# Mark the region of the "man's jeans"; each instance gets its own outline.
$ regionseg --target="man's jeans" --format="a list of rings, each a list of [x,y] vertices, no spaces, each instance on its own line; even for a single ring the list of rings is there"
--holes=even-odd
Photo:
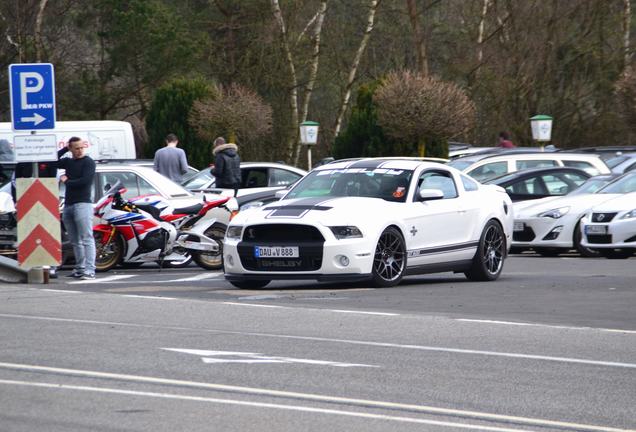
[[[62,218],[72,244],[75,258],[75,271],[93,275],[95,274],[95,263],[96,251],[93,233],[93,205],[90,203],[78,203],[64,207]]]

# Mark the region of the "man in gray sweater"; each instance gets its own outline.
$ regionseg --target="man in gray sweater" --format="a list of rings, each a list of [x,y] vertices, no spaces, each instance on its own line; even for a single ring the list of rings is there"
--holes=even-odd
[[[184,174],[187,173],[188,165],[186,155],[184,150],[177,147],[178,139],[176,135],[172,134],[168,134],[166,137],[166,147],[163,148],[156,151],[154,159],[154,169],[161,174],[169,178],[175,182],[180,183]]]

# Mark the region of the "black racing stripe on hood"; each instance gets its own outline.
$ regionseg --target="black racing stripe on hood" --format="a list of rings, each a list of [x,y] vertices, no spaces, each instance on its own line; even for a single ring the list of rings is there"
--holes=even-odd
[[[296,200],[291,203],[281,205],[280,201],[276,204],[267,206],[264,210],[272,212],[266,217],[301,217],[306,213],[311,210],[325,211],[333,208],[320,204],[323,204],[332,199],[332,198],[325,199],[324,197],[314,197],[310,198],[307,198]]]

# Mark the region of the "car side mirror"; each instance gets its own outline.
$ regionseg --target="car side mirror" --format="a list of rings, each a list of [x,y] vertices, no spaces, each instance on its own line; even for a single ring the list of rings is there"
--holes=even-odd
[[[418,201],[426,201],[443,199],[444,197],[444,192],[438,189],[420,189],[419,192],[418,197],[419,197]]]

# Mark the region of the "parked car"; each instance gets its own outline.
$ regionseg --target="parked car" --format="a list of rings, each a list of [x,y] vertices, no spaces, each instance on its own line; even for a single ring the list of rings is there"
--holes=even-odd
[[[293,166],[278,163],[268,162],[241,162],[241,172],[242,182],[238,192],[238,196],[248,193],[258,192],[270,189],[281,189],[295,182],[308,172],[304,170]],[[215,179],[211,172],[211,166],[202,170],[190,179],[182,182],[182,186],[191,191],[212,191],[215,187]],[[223,193],[222,189],[217,189],[217,193]],[[227,189],[225,193],[234,193]]]
[[[592,178],[579,189],[563,197],[542,199],[534,202],[520,202],[514,204],[514,227],[512,243],[512,252],[519,252],[526,249],[533,249],[538,253],[545,256],[554,256],[575,248],[582,256],[593,257],[600,255],[597,251],[583,244],[580,227],[581,221],[585,214],[592,207],[627,193],[636,192],[636,171],[618,177],[608,176],[598,179]],[[598,189],[598,182],[607,181],[606,185]]]
[[[560,152],[519,152],[510,150],[504,153],[468,156],[450,161],[449,165],[467,174],[481,182],[505,174],[521,170],[533,168],[565,166],[579,168],[587,171],[590,175],[607,174],[611,172],[605,163],[597,155]]]
[[[605,161],[608,167],[615,173],[622,174],[626,172],[631,171],[636,169],[636,152],[634,153],[626,153],[615,156]]]
[[[496,280],[502,272],[512,231],[512,202],[503,189],[493,185],[482,185],[455,169],[444,164],[411,160],[372,158],[349,161],[338,161],[316,168],[292,187],[280,201],[239,212],[229,225],[224,242],[224,266],[226,279],[239,288],[257,288],[279,279],[309,279],[321,281],[369,281],[378,288],[397,285],[405,275],[447,271],[462,272],[471,280]]]
[[[583,235],[582,245],[592,249],[598,250],[600,254],[608,258],[629,258],[636,250],[636,192],[632,192],[601,203],[591,208],[581,220],[581,231]],[[634,179],[636,183],[636,174]]]
[[[133,165],[142,166],[148,167],[154,169],[154,159],[113,159],[109,160],[105,159],[106,160],[100,160],[97,162],[102,164],[109,163],[113,163]],[[195,175],[200,171],[192,166],[188,166],[187,173],[183,175],[182,182],[186,181]]]
[[[560,149],[559,151],[565,152],[586,153],[590,153],[599,155],[603,160],[608,160],[612,158],[628,152],[636,152],[636,146],[628,145],[613,145],[611,146],[600,146],[584,147],[568,149]]]
[[[494,184],[504,188],[513,202],[538,199],[553,196],[560,196],[565,195],[576,189],[592,176],[588,173],[578,168],[564,167],[550,167],[518,171],[491,179],[484,182],[484,184]]]

